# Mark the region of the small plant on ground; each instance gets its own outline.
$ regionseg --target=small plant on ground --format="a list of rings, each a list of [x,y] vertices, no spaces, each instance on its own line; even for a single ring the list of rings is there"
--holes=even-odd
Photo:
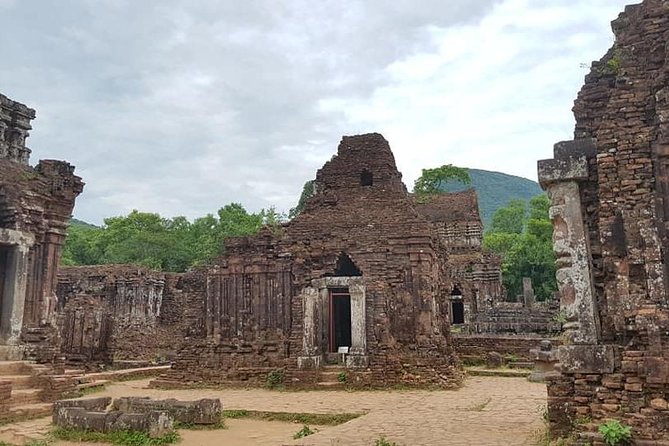
[[[628,444],[631,439],[631,427],[623,424],[616,420],[611,420],[601,424],[598,428],[599,433],[603,436],[605,443],[609,446],[618,446]]]
[[[303,438],[313,434],[317,432],[311,429],[308,425],[304,425],[300,430],[293,435],[293,438],[296,439]]]
[[[375,441],[374,446],[399,446],[397,443],[389,441],[383,436],[380,437],[380,438]]]
[[[266,380],[267,388],[274,389],[282,385],[284,381],[284,370],[274,370],[268,373]]]
[[[342,383],[346,383],[347,381],[347,373],[345,372],[340,372],[337,377],[338,382]]]

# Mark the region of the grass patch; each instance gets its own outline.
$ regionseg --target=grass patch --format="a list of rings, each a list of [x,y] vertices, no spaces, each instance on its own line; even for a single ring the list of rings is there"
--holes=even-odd
[[[364,414],[358,413],[324,414],[304,413],[274,412],[241,410],[224,410],[222,415],[226,418],[248,418],[269,421],[279,421],[297,423],[305,425],[311,425],[332,426],[342,424],[359,417]]]
[[[214,424],[200,424],[188,423],[174,422],[174,429],[195,430],[216,430],[227,429],[223,418]]]
[[[79,442],[101,442],[110,443],[123,446],[157,446],[175,443],[180,439],[179,434],[174,432],[158,438],[150,438],[148,434],[141,432],[123,431],[106,433],[96,432],[86,430],[63,428],[55,428],[51,433],[52,437],[59,440]]]

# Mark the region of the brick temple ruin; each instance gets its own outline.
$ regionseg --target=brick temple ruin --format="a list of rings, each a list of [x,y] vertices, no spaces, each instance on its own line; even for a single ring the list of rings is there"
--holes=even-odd
[[[82,192],[83,184],[80,178],[74,175],[74,168],[64,161],[42,160],[34,168],[29,165],[30,150],[25,144],[35,111],[0,94],[0,357],[4,359],[21,358],[26,347],[33,341],[41,342],[47,337],[54,346],[58,342],[51,338],[55,333],[57,269],[75,199]]]
[[[304,211],[290,222],[275,230],[267,229],[255,236],[229,240],[226,244],[226,255],[210,267],[196,273],[199,280],[190,280],[184,292],[203,294],[203,336],[190,338],[181,350],[170,373],[160,382],[164,385],[192,381],[223,382],[262,379],[274,370],[286,370],[287,383],[304,384],[317,382],[322,367],[345,357],[343,366],[362,383],[427,383],[450,386],[459,382],[460,372],[450,339],[449,302],[454,285],[447,273],[448,251],[431,225],[417,210],[402,181],[389,145],[380,134],[343,137],[336,155],[319,170],[315,182],[316,194],[307,202]]]
[[[669,427],[669,303],[667,294],[669,242],[669,46],[669,2],[658,0],[645,0],[642,4],[629,6],[612,24],[616,40],[613,47],[600,61],[594,62],[573,108],[576,120],[575,140],[555,144],[554,159],[539,162],[539,180],[550,196],[552,205],[550,212],[554,227],[554,247],[558,260],[558,280],[561,310],[566,318],[563,337],[566,344],[559,349],[560,374],[548,382],[548,412],[553,433],[564,434],[575,428],[583,430],[582,420],[599,423],[606,419],[614,418],[634,427],[634,439],[667,439]]]

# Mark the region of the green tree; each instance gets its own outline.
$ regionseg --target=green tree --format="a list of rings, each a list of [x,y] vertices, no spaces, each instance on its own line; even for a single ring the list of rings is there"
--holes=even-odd
[[[439,193],[446,192],[445,188],[448,181],[456,181],[467,185],[471,185],[471,178],[467,169],[458,167],[448,164],[437,168],[429,169],[422,169],[422,175],[414,182],[414,193],[420,196],[434,195]]]
[[[291,219],[302,213],[308,199],[315,195],[316,190],[315,187],[315,180],[308,180],[304,185],[300,197],[296,206],[290,209],[288,216]]]
[[[501,255],[503,259],[502,266],[503,280],[509,299],[522,294],[522,281],[525,276],[532,279],[534,289],[538,300],[550,299],[557,288],[555,276],[556,270],[552,244],[552,236],[553,228],[548,216],[548,211],[550,203],[546,195],[542,194],[530,199],[529,206],[523,200],[514,200],[505,207],[498,210],[493,216],[491,229],[485,234],[483,242],[485,247]]]
[[[507,233],[520,234],[523,232],[526,220],[527,212],[527,204],[524,200],[516,199],[517,200],[512,200],[504,207],[497,210],[493,215],[489,231],[491,233]]]
[[[140,212],[136,210],[125,216],[107,218],[102,228],[73,225],[69,228],[61,263],[68,265],[86,265],[119,263],[126,264],[137,264],[160,270],[182,272],[193,266],[199,265],[210,261],[223,252],[226,238],[256,234],[263,225],[277,226],[284,218],[272,208],[255,213],[248,213],[240,203],[231,203],[218,210],[217,216],[210,214],[190,222],[187,218],[181,216],[170,219],[164,219],[158,214]]]

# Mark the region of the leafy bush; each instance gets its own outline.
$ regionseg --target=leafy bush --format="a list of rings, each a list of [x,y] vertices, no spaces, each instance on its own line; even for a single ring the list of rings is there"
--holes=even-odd
[[[611,420],[600,425],[598,431],[603,435],[605,443],[609,446],[617,446],[627,444],[631,439],[631,427],[626,425],[621,424],[618,420]]]
[[[340,372],[337,377],[338,382],[343,383],[347,382],[347,376],[346,372]]]
[[[284,380],[284,374],[283,370],[272,370],[267,376],[266,380],[267,386],[271,389],[277,388],[283,384]]]

